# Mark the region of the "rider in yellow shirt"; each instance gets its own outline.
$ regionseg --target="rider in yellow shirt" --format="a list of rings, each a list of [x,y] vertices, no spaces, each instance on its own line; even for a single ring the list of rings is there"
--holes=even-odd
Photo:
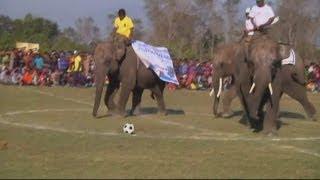
[[[126,16],[126,13],[124,9],[120,9],[118,12],[118,16],[114,21],[114,31],[118,34],[122,35],[130,39],[132,39],[133,34],[134,26],[132,19],[130,17]]]

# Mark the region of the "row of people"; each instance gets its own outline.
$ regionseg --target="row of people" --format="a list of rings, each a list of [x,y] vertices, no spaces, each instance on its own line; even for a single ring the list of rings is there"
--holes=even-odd
[[[63,52],[65,51],[58,52],[54,51],[50,53],[45,52],[41,54],[39,52],[30,50],[26,51],[16,49],[0,53],[0,63],[2,64],[0,78],[0,82],[8,84],[33,85],[44,85],[48,86],[53,85],[87,86],[91,86],[93,82],[93,60],[92,55],[85,53],[78,53],[77,51],[71,52]]]
[[[15,50],[3,52],[0,53],[0,82],[8,84],[33,85],[50,86],[54,85],[67,86],[89,87],[94,86],[94,63],[92,55],[87,53],[69,52],[58,52],[54,51],[50,53],[45,53],[41,54],[33,51],[24,51],[15,49]],[[212,79],[212,73],[215,69],[209,61],[204,62],[200,62],[197,60],[175,59],[174,64],[175,71],[180,85],[169,84],[168,89],[177,89],[182,88],[194,90],[211,89]],[[306,68],[306,76],[308,81],[307,86],[308,90],[315,92],[320,92],[320,66],[314,63],[307,67]],[[108,83],[108,79],[106,77],[106,83]]]

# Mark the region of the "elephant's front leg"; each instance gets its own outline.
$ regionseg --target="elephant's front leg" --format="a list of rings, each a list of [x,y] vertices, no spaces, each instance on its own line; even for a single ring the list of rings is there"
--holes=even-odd
[[[122,83],[121,87],[119,100],[118,103],[118,111],[119,115],[124,116],[126,116],[127,115],[125,110],[128,99],[133,88],[128,87],[127,85]]]
[[[163,84],[157,86],[152,89],[151,88],[152,94],[153,92],[156,98],[159,110],[159,113],[163,115],[167,115],[167,113],[164,100],[163,93],[165,86],[164,82]]]
[[[110,82],[107,88],[107,90],[106,92],[104,101],[106,106],[107,106],[108,110],[112,115],[114,112],[117,108],[117,107],[114,101],[114,98],[117,93],[117,90],[118,92],[120,82],[114,77],[113,79],[111,76],[110,81]]]
[[[133,90],[132,103],[132,107],[130,113],[132,115],[139,115],[140,113],[140,108],[141,100],[143,92],[143,89],[141,88],[136,88]]]
[[[235,85],[232,85],[229,90],[225,91],[224,95],[223,96],[222,102],[223,106],[223,110],[222,117],[227,118],[231,117],[233,115],[233,111],[231,109],[231,104],[233,100],[234,99],[235,99],[237,94],[236,91]]]
[[[273,87],[275,87],[274,91],[272,95],[270,95],[270,100],[266,102],[267,108],[266,106],[266,111],[263,122],[263,132],[269,136],[277,135],[278,124],[277,124],[279,108],[279,104],[281,96],[280,86],[276,86],[273,82]]]

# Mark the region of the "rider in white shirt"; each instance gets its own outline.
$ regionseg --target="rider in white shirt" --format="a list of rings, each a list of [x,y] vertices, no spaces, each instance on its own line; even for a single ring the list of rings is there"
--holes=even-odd
[[[264,0],[256,0],[256,5],[252,7],[252,8],[249,14],[249,18],[250,18],[255,30],[261,31],[270,25],[271,25],[275,17],[274,11],[273,10],[270,6],[266,4]]]

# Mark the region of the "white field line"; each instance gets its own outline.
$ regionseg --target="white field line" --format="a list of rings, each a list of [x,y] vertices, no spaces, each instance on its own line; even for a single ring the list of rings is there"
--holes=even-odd
[[[13,111],[5,113],[4,115],[9,115],[7,116],[22,114],[36,113],[45,112],[67,112],[74,111],[76,112],[89,111],[89,109],[84,109],[78,108],[80,109],[40,109],[34,110],[18,111]]]
[[[40,94],[49,96],[53,97],[67,101],[69,101],[74,102],[79,104],[88,105],[93,107],[93,104],[86,102],[78,100],[71,98],[64,97],[62,96],[58,96],[52,93],[42,91],[38,90],[31,90],[29,91],[34,92]]]
[[[269,138],[265,137],[265,138],[260,137],[256,138],[240,137],[227,137],[203,136],[199,135],[181,136],[172,136],[174,135],[167,136],[163,135],[157,136],[142,134],[137,134],[136,137],[146,138],[159,139],[174,139],[197,140],[204,140],[227,141],[315,141],[320,140],[320,137],[310,137],[288,138]],[[101,136],[124,136],[120,133],[116,132],[104,132],[84,130],[74,130],[62,128],[55,128],[43,125],[29,124],[16,122],[12,122],[7,120],[0,114],[0,123],[7,125],[20,127],[38,130],[47,130],[55,132],[74,134],[100,135]],[[68,111],[87,111],[87,109],[45,109],[41,110],[33,110],[25,111],[25,113],[50,112],[59,111],[59,112]],[[17,111],[13,112],[8,112],[3,115],[8,116],[12,115],[23,114],[23,111]]]
[[[299,148],[294,146],[284,145],[274,145],[277,147],[283,149],[293,150],[293,151],[309,155],[314,156],[320,158],[320,154],[316,152],[305,149]]]
[[[30,90],[33,92],[53,97],[67,101],[69,101],[80,104],[88,105],[92,107],[93,107],[93,105],[87,102],[82,101],[73,99],[72,98],[68,98],[60,96],[58,96],[52,93],[40,91],[41,90]],[[197,129],[208,134],[213,134],[213,133],[211,130],[207,130],[200,128],[194,127],[196,126],[187,125],[179,123],[175,123],[174,125],[178,126],[185,129]],[[203,116],[213,116],[211,115],[202,113],[200,114],[192,112],[187,112],[186,114],[196,115]],[[174,122],[164,121],[160,121],[160,123],[166,124],[173,125]],[[228,134],[229,135],[231,133],[219,133],[220,134],[224,134],[224,135]],[[141,116],[141,118],[144,118],[148,116],[146,116]],[[218,134],[216,133],[214,133],[216,135]]]
[[[287,138],[256,138],[236,137],[227,137],[223,138],[213,137],[198,137],[196,136],[188,137],[174,136],[176,137],[170,136],[169,137],[165,137],[163,138],[176,139],[193,139],[210,140],[231,141],[259,141],[263,140],[272,141],[316,141],[320,140],[320,137],[307,137]],[[41,91],[39,90],[31,90],[31,91],[36,93],[54,97],[60,99],[77,103],[92,106],[92,104],[82,101],[76,100],[71,98],[67,98],[55,95],[56,94]],[[2,120],[0,123],[2,123],[10,125],[10,123],[12,122]],[[106,133],[92,132],[93,134],[102,135]],[[160,137],[150,136],[144,135],[144,137],[157,138],[162,138]],[[180,123],[176,123],[176,125],[182,126],[186,126],[185,125]],[[20,125],[26,127],[24,124],[18,123],[14,124],[16,125]],[[173,124],[172,122],[168,121],[164,122],[168,124],[170,123]],[[50,129],[55,130],[49,127],[44,127],[50,130]],[[89,131],[83,131],[85,133]],[[195,127],[190,127],[193,128],[197,128]],[[69,131],[67,130],[62,130],[65,131]],[[81,131],[76,131],[79,132],[83,132]],[[193,113],[191,114],[195,114],[197,113]],[[15,125],[13,124],[12,124],[11,125]]]

